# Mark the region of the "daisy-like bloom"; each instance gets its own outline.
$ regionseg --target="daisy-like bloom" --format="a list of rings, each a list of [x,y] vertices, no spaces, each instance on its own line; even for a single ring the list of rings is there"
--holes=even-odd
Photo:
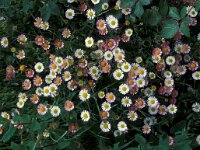
[[[102,19],[98,19],[100,20],[97,20],[96,24],[96,28],[99,30],[104,30],[102,29],[106,28],[106,21]]]
[[[136,121],[138,117],[138,114],[136,112],[132,111],[131,111],[127,114],[127,118],[131,121]]]
[[[110,111],[111,108],[111,104],[107,102],[103,102],[105,103],[102,103],[101,107],[103,111]]]
[[[169,65],[174,65],[175,63],[175,57],[173,56],[168,56],[166,59],[166,63]]]
[[[89,48],[93,46],[94,42],[94,41],[93,37],[87,37],[85,40],[85,46]]]
[[[188,44],[183,44],[182,46],[181,53],[186,54],[188,54],[190,52],[191,48]]]
[[[172,73],[169,71],[165,71],[164,73],[164,77],[167,78],[171,78],[172,77]]]
[[[109,132],[111,129],[111,124],[107,121],[102,121],[100,125],[101,130],[104,132]]]
[[[113,49],[112,52],[114,56],[117,54],[119,54],[121,51],[122,50],[118,47],[117,47]]]
[[[99,59],[103,57],[103,51],[101,50],[96,50],[94,53]]]
[[[98,75],[99,71],[98,67],[97,66],[93,66],[89,68],[89,74],[92,75]]]
[[[121,122],[118,122],[117,126],[118,130],[124,132],[128,130],[127,124],[123,121],[119,121]]]
[[[77,81],[75,80],[70,80],[67,84],[67,88],[72,91],[75,91],[73,90],[77,89]]]
[[[154,94],[153,90],[148,87],[144,90],[144,95],[149,97],[153,95]]]
[[[92,9],[88,9],[86,13],[87,18],[90,20],[94,19],[95,15],[95,11]]]
[[[25,102],[28,98],[27,97],[26,93],[21,93],[21,91],[18,95],[18,100],[20,101],[21,100]]]
[[[53,79],[51,75],[47,75],[46,77],[45,75],[45,81],[47,84],[51,84]]]
[[[36,89],[35,93],[39,96],[42,96],[43,94],[43,89],[40,87],[36,88]]]
[[[38,114],[43,115],[45,115],[46,114],[48,110],[47,106],[43,104],[39,104],[37,107],[37,110]]]
[[[123,64],[122,62],[121,69],[123,72],[129,72],[131,70],[131,66],[130,63],[126,62],[124,62]]]
[[[33,84],[38,87],[39,86],[41,86],[43,82],[41,77],[37,76],[35,76],[33,80]]]
[[[118,19],[117,19],[112,15],[110,15],[106,17],[106,21],[108,25],[111,29],[114,29],[118,27]]]
[[[23,108],[25,103],[23,100],[19,100],[16,105],[17,105],[18,108]]]
[[[166,108],[168,108],[168,112],[171,114],[175,114],[177,111],[177,106],[173,105],[175,104],[171,104]]]
[[[74,109],[74,103],[72,101],[68,100],[66,102],[65,100],[64,107],[65,110],[70,112],[71,111]]]
[[[129,15],[131,13],[132,9],[130,8],[126,8],[122,9],[122,14],[127,15]]]
[[[174,49],[176,53],[180,54],[180,53],[182,50],[183,44],[176,44],[174,48]]]
[[[130,107],[132,103],[132,101],[129,97],[125,96],[127,97],[123,97],[121,101],[121,104],[125,107]]]
[[[110,51],[106,51],[104,54],[104,58],[108,61],[112,60],[113,56],[112,52]]]
[[[59,68],[57,64],[53,62],[53,64],[52,62],[49,66],[49,69],[55,72],[57,72]],[[64,63],[64,62],[63,61],[63,63]]]
[[[35,37],[35,41],[36,45],[41,46],[42,46],[43,43],[45,39],[44,38],[42,35],[38,35]]]
[[[126,84],[130,87],[132,87],[136,85],[136,81],[133,77],[129,77],[128,79],[127,77]]]
[[[1,112],[1,116],[4,118],[9,120],[10,119],[10,115],[6,112]]]
[[[49,23],[47,22],[43,22],[42,26],[41,24],[41,29],[44,30],[48,30],[49,28]]]
[[[200,112],[200,104],[198,102],[195,102],[194,104],[193,102],[192,109],[195,113],[196,112]]]
[[[130,94],[134,95],[138,93],[139,89],[140,88],[136,85],[131,87],[130,88]]]
[[[185,9],[187,9],[187,14],[191,17],[196,17],[198,13],[193,6],[189,6]]]
[[[122,52],[115,55],[115,61],[121,63],[124,61],[125,57],[123,53]]]
[[[103,46],[105,50],[113,50],[115,48],[117,48],[115,47],[119,45],[118,44],[116,40],[112,39],[109,39],[105,41]]]
[[[108,30],[106,26],[104,29],[99,30],[99,34],[101,35],[105,35],[108,34]]]
[[[141,67],[140,66],[137,70],[139,77],[143,78],[146,77],[147,73],[147,70],[145,68]]]
[[[59,66],[62,66],[63,64],[63,58],[61,57],[56,57],[54,62]]]
[[[200,135],[199,135],[196,137],[196,141],[199,146],[200,144]]]
[[[170,87],[174,85],[174,80],[171,78],[166,78],[164,82],[165,86],[166,86]]]
[[[35,27],[40,28],[42,27],[40,26],[44,23],[43,22],[42,18],[38,17],[36,19],[35,17],[35,22],[34,23]]]
[[[56,49],[62,49],[64,46],[64,42],[62,40],[58,39],[56,39],[54,43]]]
[[[91,2],[95,5],[99,3],[101,1],[99,0],[91,0]]]
[[[56,95],[57,90],[56,92],[57,88],[58,89],[57,85],[53,83],[52,82],[49,86],[50,91],[50,95],[53,97],[57,96]]]
[[[57,76],[57,72],[50,70],[49,77],[50,75],[52,79],[55,79]]]
[[[103,11],[104,10],[107,10],[109,8],[109,4],[107,3],[103,3],[101,7]]]
[[[31,78],[34,76],[34,70],[32,69],[27,69],[25,73],[26,77]]]
[[[165,55],[169,55],[169,54],[171,50],[172,49],[168,46],[163,46],[162,49],[163,54]]]
[[[200,71],[195,71],[192,75],[193,79],[196,80],[200,80]]]
[[[129,42],[130,38],[130,36],[126,36],[126,34],[122,34],[121,37],[121,41],[124,42]]]
[[[101,119],[104,120],[109,118],[110,114],[108,111],[101,111],[100,114]]]
[[[75,14],[74,10],[72,9],[67,9],[65,13],[65,17],[68,19],[70,19],[70,20],[74,18]]]
[[[58,117],[60,115],[61,109],[57,106],[53,106],[50,111],[51,115],[54,117]]]
[[[63,76],[62,76],[64,81],[68,81],[71,80],[72,76],[71,78],[71,73],[69,71],[65,71],[63,74]]]
[[[149,134],[151,131],[151,127],[148,125],[144,125],[142,128],[143,133],[145,134]]]
[[[39,102],[39,98],[38,95],[34,94],[30,97],[30,101],[34,104],[37,104]]]
[[[143,61],[142,57],[136,57],[135,62],[136,60],[136,63],[140,64],[140,63],[144,62]]]
[[[188,65],[188,69],[192,71],[196,71],[197,70],[199,66],[198,62],[194,61],[191,61]]]
[[[113,72],[113,76],[115,80],[119,80],[123,79],[124,75],[122,71],[119,69],[118,69]]]
[[[43,89],[43,93],[44,97],[46,97],[50,96],[50,87],[49,86],[45,86]]]
[[[43,137],[48,138],[50,135],[49,131],[47,130],[46,129],[43,133]]]
[[[110,104],[111,103],[115,102],[116,98],[116,96],[111,92],[107,93],[106,94],[106,102],[107,100]]]
[[[57,84],[55,85],[60,86],[62,83],[62,78],[57,76],[54,80],[54,84]]]
[[[25,79],[23,83],[22,84],[23,89],[25,90],[29,90],[31,87],[31,81],[29,79]]]
[[[84,2],[80,2],[79,6],[78,7],[81,12],[85,12],[87,9],[87,4]]]
[[[90,115],[89,111],[85,110],[84,109],[81,113],[81,115],[80,115],[82,120],[85,122],[89,121],[90,117]]]
[[[152,53],[153,56],[161,56],[162,54],[162,50],[159,48],[154,48],[153,52]]]
[[[156,97],[149,97],[147,101],[148,106],[151,107],[156,107],[158,105],[158,101]]]
[[[25,54],[24,50],[19,50],[16,55],[16,57],[20,60],[24,59],[25,58]]]
[[[75,1],[73,0],[67,0],[68,3],[73,3]]]
[[[176,72],[180,75],[184,75],[186,73],[187,69],[184,65],[180,65],[182,66],[177,66],[177,68]]]
[[[89,99],[90,98],[90,94],[89,94],[87,89],[82,89],[81,91],[80,89],[79,95],[79,99],[83,101],[85,101]]]
[[[39,73],[43,72],[44,68],[44,65],[40,62],[39,62],[35,64],[34,68],[37,73]]]
[[[154,125],[153,119],[150,117],[146,117],[143,121],[145,125],[151,126]]]
[[[7,37],[3,37],[1,40],[1,46],[5,48],[7,48],[9,43],[8,38]]]
[[[50,47],[50,42],[48,41],[44,41],[42,44],[42,48],[45,50],[49,50],[51,46]]]
[[[160,105],[158,109],[158,113],[161,115],[166,115],[168,111],[166,106],[164,105]]]
[[[71,31],[67,28],[65,28],[62,33],[63,38],[69,38],[71,35]]]
[[[121,84],[119,87],[119,92],[124,95],[128,93],[129,92],[129,88],[127,84]]]
[[[75,57],[80,59],[81,58],[84,56],[84,51],[81,49],[76,49],[75,53]]]
[[[160,62],[161,58],[161,56],[157,55],[153,55],[152,58],[153,62],[156,63]]]
[[[140,88],[144,87],[145,85],[145,80],[142,78],[137,78],[136,81],[137,86]]]
[[[130,28],[129,28],[125,30],[125,35],[129,37],[132,36],[133,32],[134,31]]]
[[[21,44],[23,44],[27,42],[27,37],[23,34],[22,34],[17,37],[17,41]]]
[[[99,91],[98,93],[98,97],[101,99],[103,99],[105,96],[105,92],[103,91]]]
[[[155,115],[159,112],[158,111],[157,107],[148,107],[148,111],[151,115]]]

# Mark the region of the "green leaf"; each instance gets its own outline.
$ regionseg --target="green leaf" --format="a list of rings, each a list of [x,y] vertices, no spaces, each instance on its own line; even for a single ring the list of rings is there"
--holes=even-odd
[[[12,150],[23,150],[21,149],[26,150],[26,148],[20,144],[17,144],[13,142],[11,142],[11,146]]]
[[[49,6],[47,5],[49,4],[45,4],[40,10],[41,16],[45,21],[48,21],[51,15],[51,10]]]
[[[184,18],[183,21],[186,25],[187,24],[190,22],[190,18]]]
[[[9,141],[12,136],[13,136],[16,131],[16,127],[15,127],[12,125],[10,125],[9,129],[7,131],[3,136],[2,138],[3,142],[5,142]]]
[[[70,142],[68,141],[61,141],[63,142],[59,142],[58,145],[58,149],[65,149],[70,146]]]
[[[168,13],[168,8],[169,10],[167,0],[160,0],[159,5],[159,11],[162,16],[166,16]]]
[[[197,1],[195,5],[195,10],[198,11],[200,10],[200,1]]]
[[[174,132],[180,131],[184,129],[185,129],[186,125],[186,121],[184,120],[183,120],[179,122],[174,125],[170,130],[171,133],[176,133]]]
[[[137,0],[122,0],[120,6],[122,8],[130,8],[135,4]]]
[[[190,37],[190,30],[188,26],[187,26],[185,22],[182,22],[180,26],[181,31],[185,36]]]
[[[120,150],[119,146],[119,142],[117,143],[115,143],[113,149],[111,150]]]
[[[139,18],[143,15],[144,11],[143,7],[140,1],[139,0],[136,4],[134,13],[138,18],[139,16]]]
[[[180,20],[181,17],[180,16],[177,8],[175,7],[170,7],[169,12],[169,17],[171,17],[173,19]]]
[[[34,131],[39,130],[41,128],[40,123],[39,123],[34,119],[33,118],[31,126],[31,130]]]
[[[140,145],[142,150],[144,150],[148,149],[150,145],[149,145],[144,137],[139,134],[136,134],[135,137],[136,143],[137,141]]]
[[[181,9],[180,16],[182,18],[184,18],[187,14],[186,7],[185,6]]]
[[[160,22],[162,18],[162,17],[159,13],[158,11],[154,10],[147,9],[144,14],[143,19],[144,22],[152,26],[155,26],[160,23]]]
[[[168,150],[169,148],[169,136],[165,133],[162,135],[160,135],[159,140],[159,150]]]
[[[33,8],[33,1],[28,0],[24,0],[23,3],[23,8],[22,9],[25,14],[27,14],[28,11],[32,8]]]
[[[176,21],[172,20],[167,20],[164,24],[164,25],[161,31],[161,34],[164,38],[169,39],[175,36],[176,32],[177,33],[179,29],[178,23]]]
[[[141,4],[144,5],[149,5],[151,1],[149,0],[140,0]]]

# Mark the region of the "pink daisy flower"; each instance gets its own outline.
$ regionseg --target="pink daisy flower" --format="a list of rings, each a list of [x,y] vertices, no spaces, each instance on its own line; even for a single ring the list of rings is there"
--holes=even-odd
[[[33,69],[27,69],[25,73],[26,77],[31,78],[33,77],[35,73]]]
[[[46,105],[42,104],[39,104],[37,108],[37,110],[38,114],[43,115],[45,115],[46,114],[48,110]]]
[[[23,83],[22,84],[23,89],[25,90],[29,90],[31,87],[31,81],[29,79],[25,79]]]
[[[44,37],[41,35],[37,35],[35,39],[35,41],[36,45],[41,46],[42,46],[42,45],[44,41]]]
[[[64,107],[66,111],[72,111],[74,108],[74,103],[71,101],[67,100],[66,102],[65,100]]]

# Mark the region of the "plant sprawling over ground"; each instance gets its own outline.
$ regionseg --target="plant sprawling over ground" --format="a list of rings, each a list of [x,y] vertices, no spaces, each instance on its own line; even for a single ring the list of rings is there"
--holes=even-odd
[[[104,149],[151,150],[155,149],[166,150],[170,149],[179,150],[188,150],[197,148],[200,144],[200,83],[200,71],[199,67],[200,57],[200,32],[199,27],[200,15],[200,1],[195,0],[62,0],[0,0],[0,7],[0,74],[1,78],[0,85],[0,98],[1,102],[0,109],[0,145],[1,149]]]

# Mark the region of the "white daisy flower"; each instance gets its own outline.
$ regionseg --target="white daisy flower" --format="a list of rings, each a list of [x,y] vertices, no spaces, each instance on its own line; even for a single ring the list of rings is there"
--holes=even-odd
[[[158,109],[155,107],[148,107],[148,112],[152,115],[156,115],[158,113]]]
[[[195,102],[192,106],[192,110],[195,112],[200,112],[200,104],[197,102]]]
[[[110,28],[114,29],[118,27],[118,20],[112,15],[110,15],[106,17],[106,21]]]
[[[170,87],[174,85],[174,80],[171,78],[166,78],[164,82],[165,86]]]
[[[142,57],[136,57],[135,61],[138,63],[138,64],[143,62],[143,61]]]
[[[56,84],[53,83],[49,85],[51,95],[55,95],[56,93],[56,91],[58,88]]]
[[[91,2],[95,5],[99,3],[101,1],[99,0],[91,0]]]
[[[179,54],[180,54],[182,50],[183,44],[176,44],[174,48],[175,52]]]
[[[62,66],[64,61],[63,62],[63,58],[61,57],[57,57],[55,58],[55,62],[58,66]]]
[[[90,93],[89,95],[88,90],[84,89],[83,89],[79,92],[79,96],[80,100],[85,101],[89,99],[90,97]]]
[[[88,19],[90,20],[94,19],[95,15],[95,11],[92,9],[88,9],[86,13]]]
[[[121,69],[123,72],[129,72],[131,70],[131,66],[130,63],[126,62],[124,62],[123,64],[122,62]]]
[[[149,134],[151,131],[151,127],[148,125],[144,125],[142,130],[144,134]]]
[[[19,100],[17,103],[17,107],[19,108],[23,108],[25,103],[23,100]]]
[[[169,65],[174,65],[175,63],[175,57],[173,56],[168,56],[166,59],[166,63]]]
[[[156,77],[155,73],[151,72],[149,72],[149,78],[151,79],[155,79]]]
[[[116,130],[113,132],[114,137],[117,137],[122,135],[124,133],[122,131]]]
[[[102,103],[101,107],[103,111],[110,111],[111,108],[111,104],[107,102],[103,102],[105,103]]]
[[[48,84],[51,84],[53,79],[51,75],[47,75],[45,78],[45,82]]]
[[[81,49],[77,49],[75,52],[75,57],[80,59],[81,58],[84,56],[84,51]]]
[[[8,38],[7,37],[3,37],[1,40],[1,46],[5,48],[7,48],[9,43]]]
[[[138,114],[136,112],[130,111],[127,115],[128,119],[131,121],[136,121],[138,117]]]
[[[60,115],[61,109],[57,106],[53,106],[50,111],[51,115],[54,117],[58,117]]]
[[[98,75],[99,71],[98,67],[97,66],[93,66],[89,68],[89,74],[92,75]]]
[[[119,121],[121,122],[118,122],[117,126],[119,131],[122,131],[123,132],[128,130],[127,124],[123,121]]]
[[[121,84],[119,87],[119,92],[124,95],[128,93],[129,92],[129,88],[127,84]]]
[[[85,46],[89,48],[90,47],[92,47],[94,43],[94,41],[93,37],[87,37],[85,40]]]
[[[170,104],[168,107],[168,112],[171,114],[175,114],[177,112],[177,108],[174,104]]]
[[[115,55],[120,53],[121,51],[121,50],[118,46],[116,49],[115,47],[112,51],[113,55],[115,56]]]
[[[35,95],[42,96],[43,94],[43,89],[40,87],[38,87],[35,92],[37,94]]]
[[[196,138],[196,142],[197,142],[199,146],[200,144],[200,136],[199,134]]]
[[[141,88],[145,86],[145,80],[142,78],[137,78],[136,82],[137,86]]]
[[[72,77],[70,72],[69,71],[65,71],[62,76],[64,80],[64,81],[68,81],[71,80]]]
[[[10,115],[6,112],[1,112],[1,116],[4,118],[9,120],[10,119]]]
[[[100,125],[101,130],[104,132],[109,132],[111,129],[111,124],[107,121],[102,121]]]
[[[172,73],[169,71],[165,71],[164,73],[164,77],[167,78],[171,78],[172,77]]]
[[[200,80],[200,71],[195,71],[192,75],[193,79],[196,80]]]
[[[45,86],[43,89],[43,93],[44,97],[46,97],[50,96],[50,87],[49,86]]]
[[[50,71],[49,76],[53,79],[55,79],[57,77],[57,73],[55,71],[51,70]]]
[[[75,1],[73,0],[67,0],[68,3],[73,3]]]
[[[156,107],[158,105],[158,101],[156,97],[149,97],[147,101],[148,106],[151,107]]]
[[[110,51],[106,51],[104,54],[104,58],[109,61],[110,60],[112,60],[113,56],[112,52]]]
[[[122,71],[119,69],[118,69],[113,72],[113,76],[115,80],[119,80],[123,79],[124,75]]]
[[[139,67],[137,71],[139,76],[139,77],[143,78],[146,77],[147,73],[147,70],[145,68],[141,67]]]
[[[70,19],[70,20],[74,18],[75,14],[74,10],[72,9],[67,9],[65,13],[65,17],[68,19]]]
[[[133,30],[129,28],[125,30],[125,35],[129,37],[132,36],[133,32]]]
[[[18,95],[18,100],[22,100],[22,101],[26,102],[26,101],[28,98],[26,94],[27,93],[21,93],[21,91]]]
[[[107,10],[109,8],[109,4],[107,3],[103,3],[101,8],[103,9],[101,10]]]
[[[43,64],[41,62],[37,62],[39,63],[36,63],[34,67],[35,71],[39,73],[43,72],[44,68]]]
[[[81,113],[81,119],[85,122],[89,121],[90,117],[90,115],[89,111],[85,110],[84,109]]]
[[[132,105],[132,101],[129,97],[125,96],[127,97],[123,97],[121,101],[121,104],[125,107],[130,107],[131,103]]]
[[[186,8],[187,14],[191,17],[196,17],[198,13],[193,6],[189,6]]]
[[[98,58],[102,58],[103,57],[103,53],[102,50],[97,50],[94,52]]]
[[[153,62],[156,63],[160,62],[161,58],[161,56],[159,55],[153,55],[152,58]]]

